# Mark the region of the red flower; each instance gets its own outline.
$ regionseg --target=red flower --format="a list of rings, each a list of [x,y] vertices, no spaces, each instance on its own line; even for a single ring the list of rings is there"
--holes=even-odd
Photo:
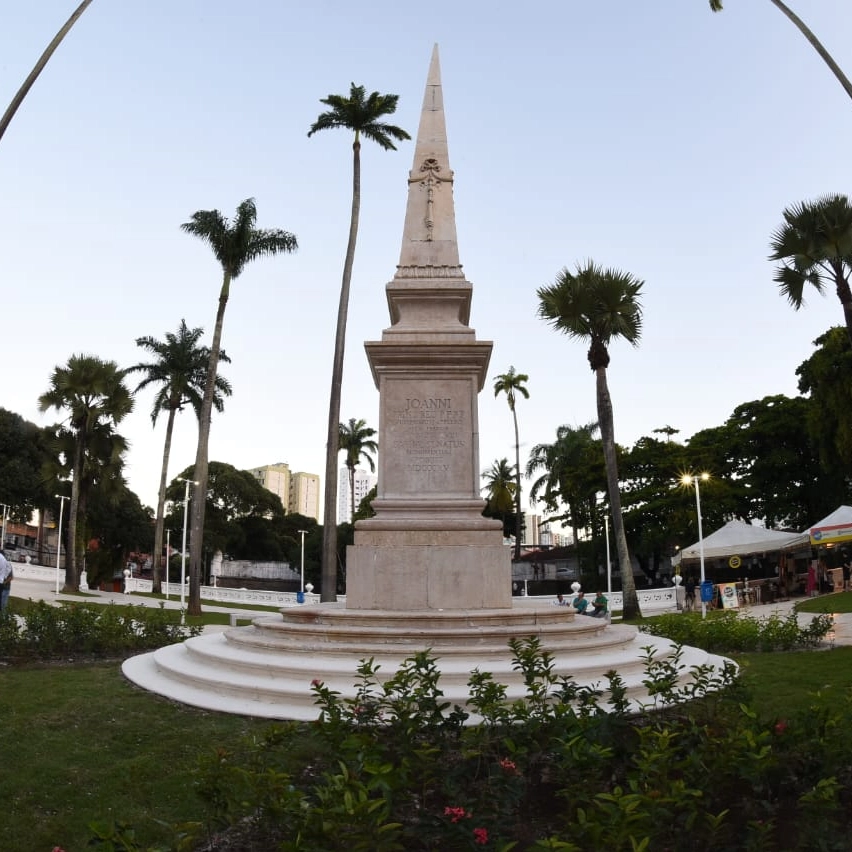
[[[311,684],[312,688],[318,688],[322,686],[322,681],[316,678],[311,681]]]
[[[474,842],[479,845],[486,845],[488,842],[488,834],[487,829],[481,827],[473,829],[474,838]]]
[[[468,814],[462,807],[445,807],[444,814],[446,816],[451,816],[451,823],[456,823],[465,817],[469,818],[472,814]]]
[[[788,725],[785,721],[781,720],[775,724],[774,729],[775,733],[780,735],[784,733],[787,729]]]
[[[517,771],[517,767],[515,763],[511,760],[507,758],[503,758],[499,762],[500,767],[509,774],[515,774]]]

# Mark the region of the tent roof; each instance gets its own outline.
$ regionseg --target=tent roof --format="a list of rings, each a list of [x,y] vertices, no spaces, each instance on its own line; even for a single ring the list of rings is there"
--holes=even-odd
[[[845,505],[841,505],[833,512],[809,528],[810,541],[815,544],[824,544],[852,540],[852,507]]]
[[[746,555],[778,550],[808,542],[808,533],[784,532],[751,525],[739,520],[732,520],[716,531],[703,539],[704,558],[718,558],[736,555]],[[700,558],[700,541],[682,550],[681,559],[693,559]]]

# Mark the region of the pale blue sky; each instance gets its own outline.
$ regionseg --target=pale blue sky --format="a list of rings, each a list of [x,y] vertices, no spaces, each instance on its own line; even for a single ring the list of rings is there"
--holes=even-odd
[[[532,444],[553,441],[557,426],[595,420],[595,387],[583,347],[549,330],[537,317],[536,289],[587,257],[644,278],[644,330],[639,348],[615,344],[609,373],[618,442],[628,445],[666,423],[681,430],[679,439],[723,422],[738,404],[773,394],[796,395],[795,368],[813,352],[812,340],[843,317],[833,292],[796,314],[778,294],[767,257],[769,239],[786,205],[829,192],[849,192],[852,102],[810,46],[768,0],[729,0],[724,14],[712,15],[705,0],[488,3],[311,2],[152,0],[142,3],[94,1],[50,62],[0,143],[0,226],[4,278],[2,406],[45,426],[57,419],[36,410],[53,368],[81,351],[129,365],[145,357],[133,340],[176,330],[180,319],[212,331],[221,274],[208,248],[178,229],[195,210],[217,208],[230,217],[244,197],[256,197],[260,226],[293,230],[302,246],[296,255],[257,262],[234,284],[222,341],[234,363],[223,368],[236,392],[211,428],[210,457],[243,468],[280,461],[324,476],[324,439],[335,318],[350,207],[351,139],[341,131],[305,136],[327,93],[347,93],[350,81],[401,96],[395,122],[415,135],[432,44],[440,49],[461,259],[474,290],[471,324],[481,339],[495,341],[488,381],[480,399],[480,468],[513,453],[513,429],[505,398],[493,400],[492,377],[512,366],[529,375],[530,400],[518,403],[523,462]],[[364,146],[362,219],[354,273],[341,415],[378,423],[378,401],[362,346],[389,325],[384,289],[397,264],[413,142],[392,153]],[[0,15],[0,105],[3,109],[77,0],[7,4]],[[165,423],[152,430],[147,392],[121,430],[132,441],[127,478],[144,502],[155,503]],[[852,4],[846,0],[794,0],[793,5],[851,75]],[[170,477],[193,461],[197,426],[189,413],[177,422]]]

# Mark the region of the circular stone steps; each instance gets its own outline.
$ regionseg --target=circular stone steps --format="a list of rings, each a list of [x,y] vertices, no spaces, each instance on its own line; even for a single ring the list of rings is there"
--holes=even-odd
[[[670,659],[675,646],[667,640],[639,633],[635,627],[609,624],[606,620],[576,615],[562,607],[523,604],[508,609],[434,612],[350,611],[338,603],[287,608],[278,616],[256,618],[251,625],[203,635],[125,660],[122,672],[135,684],[176,701],[211,710],[275,719],[314,720],[319,714],[310,685],[317,679],[344,697],[354,697],[359,663],[372,657],[381,681],[390,677],[415,653],[429,650],[441,673],[439,685],[450,705],[467,706],[469,677],[474,670],[491,673],[495,681],[505,685],[510,702],[527,695],[522,674],[515,668],[509,640],[535,637],[553,658],[555,674],[569,676],[577,684],[605,690],[608,684],[606,673],[615,670],[625,684],[630,704],[637,709],[649,703],[646,685],[646,658],[651,650],[656,661]],[[684,647],[679,665],[682,684],[692,679],[694,666],[709,666],[720,671],[727,660],[694,648]]]

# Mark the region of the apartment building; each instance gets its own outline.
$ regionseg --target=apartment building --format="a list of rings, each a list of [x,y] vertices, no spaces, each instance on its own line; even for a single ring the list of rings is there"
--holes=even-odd
[[[337,524],[350,522],[352,514],[352,500],[350,491],[349,474],[348,468],[344,467],[339,469]],[[363,499],[377,483],[377,476],[356,467],[354,474],[354,486],[355,496],[354,505],[356,510]]]

